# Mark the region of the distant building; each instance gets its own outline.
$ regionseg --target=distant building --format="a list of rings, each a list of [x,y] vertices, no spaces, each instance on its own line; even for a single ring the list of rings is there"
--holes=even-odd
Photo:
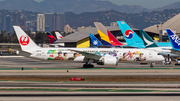
[[[118,26],[117,22],[112,22],[111,21],[110,26]]]
[[[45,31],[45,15],[43,14],[38,14],[37,17],[37,31]]]
[[[71,32],[75,32],[75,30],[68,25],[70,24],[67,24],[64,28],[64,32],[68,33]]]
[[[12,32],[13,27],[12,26],[12,17],[9,15],[7,15],[3,17],[2,25],[2,29],[5,30],[7,31],[5,32]]]
[[[20,25],[21,20],[20,17],[20,13],[17,13],[13,14],[12,18],[13,16],[13,25]]]
[[[45,13],[43,14],[38,14],[37,19],[37,31],[56,31],[54,30],[64,31],[65,19],[65,18],[64,14],[58,13]]]
[[[77,30],[78,31],[79,31],[92,28],[91,26],[87,27],[83,26],[82,27],[78,27]]]
[[[37,21],[35,20],[29,20],[31,21],[26,21],[26,25],[31,32],[35,32],[37,29]]]
[[[55,21],[55,25],[53,30],[52,31],[58,30],[59,31],[64,31],[65,22],[65,18],[64,14],[59,13],[55,13],[54,15]]]

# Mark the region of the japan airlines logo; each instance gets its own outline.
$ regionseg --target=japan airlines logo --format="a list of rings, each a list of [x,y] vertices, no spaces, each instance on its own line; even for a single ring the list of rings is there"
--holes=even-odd
[[[25,35],[24,35],[20,37],[20,44],[25,46],[29,44],[29,37]]]
[[[129,30],[126,30],[125,33],[125,37],[128,39],[132,39],[134,35],[133,31]]]
[[[170,36],[173,41],[174,39],[174,42],[178,44],[179,47],[180,45],[180,40],[176,35],[172,35]]]

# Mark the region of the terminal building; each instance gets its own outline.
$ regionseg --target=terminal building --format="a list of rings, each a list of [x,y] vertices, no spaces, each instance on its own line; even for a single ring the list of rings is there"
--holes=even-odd
[[[155,39],[156,38],[161,40],[158,41],[167,42],[169,40],[167,34],[165,30],[166,28],[170,28],[172,30],[179,36],[180,36],[180,14],[177,15],[170,19],[166,22],[162,24],[154,25],[147,28],[143,29],[151,38]],[[57,41],[56,43],[60,43],[64,45],[64,47],[85,47],[91,47],[91,41],[90,43],[89,33],[90,33],[94,34],[101,42],[101,40],[96,28],[93,27],[91,28],[79,31],[76,32],[67,36],[66,36],[62,39]],[[118,26],[106,26],[107,29],[121,42],[125,42],[125,41],[121,32]],[[133,29],[139,36],[139,29]],[[161,39],[160,38],[161,35]]]
[[[164,23],[159,24],[155,25],[149,27],[144,29],[144,31],[149,31],[155,33],[160,33],[158,34],[162,35],[162,40],[163,42],[167,42],[169,40],[165,29],[169,28],[175,33],[179,36],[180,36],[180,14],[179,14],[175,16]]]
[[[101,41],[101,40],[96,28],[93,27],[91,28],[79,31],[64,37],[60,40],[59,40],[54,43],[58,43],[63,44],[64,47],[73,47],[82,48],[91,47],[91,43],[90,39],[89,34],[90,33],[94,34],[97,38]],[[118,26],[106,26],[107,29],[121,42],[125,42],[125,41],[121,32]],[[148,34],[152,37],[154,37],[158,35],[157,33],[149,32],[147,31]],[[138,34],[139,36],[139,30],[137,29],[132,29]]]

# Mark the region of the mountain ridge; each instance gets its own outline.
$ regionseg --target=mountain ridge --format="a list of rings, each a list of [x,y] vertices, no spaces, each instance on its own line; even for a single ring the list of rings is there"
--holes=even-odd
[[[110,2],[111,1],[107,1],[91,0],[46,0],[39,2],[37,2],[33,0],[3,0],[5,1],[0,1],[0,9],[18,10],[34,11],[39,12],[60,12],[62,13],[70,11],[75,13],[78,14],[85,12],[95,12],[100,11],[113,9],[120,12],[135,13],[149,10],[146,8],[141,7],[143,6],[133,5],[125,5],[119,6]]]

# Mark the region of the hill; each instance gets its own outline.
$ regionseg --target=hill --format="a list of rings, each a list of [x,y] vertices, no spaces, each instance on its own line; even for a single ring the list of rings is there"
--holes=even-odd
[[[85,12],[94,12],[99,11],[108,10],[112,9],[120,12],[135,13],[144,11],[149,10],[140,6],[134,5],[127,6],[129,5],[127,5],[119,6],[108,1],[90,0],[45,0],[41,2],[37,2],[33,0],[3,0],[5,1],[0,1],[0,9],[17,10],[35,11],[36,12],[60,12],[62,13],[70,11],[75,13],[77,14]]]
[[[140,29],[143,29],[150,26],[157,24],[163,23],[167,21],[167,20],[180,13],[180,9],[166,9],[168,10],[159,11],[145,12],[133,14],[129,13],[124,13],[113,10],[104,11],[100,11],[91,13],[89,12],[78,14],[76,14],[72,12],[66,12],[65,14],[66,18],[65,20],[67,25],[68,23],[71,27],[76,28],[82,26],[94,26],[93,22],[102,22],[104,25],[109,26],[111,22],[121,21],[125,21],[132,27]]]

